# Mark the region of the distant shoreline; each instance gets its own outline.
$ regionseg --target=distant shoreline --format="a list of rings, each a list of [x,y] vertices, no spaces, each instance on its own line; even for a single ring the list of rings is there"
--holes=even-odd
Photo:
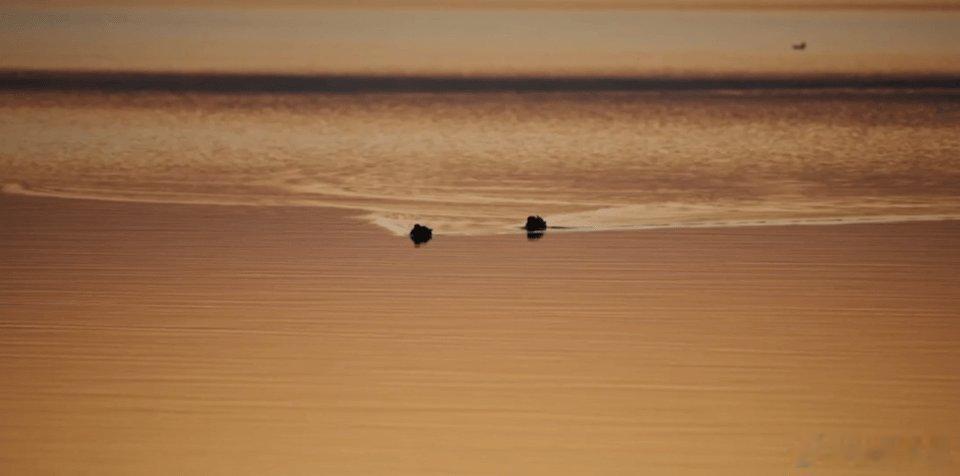
[[[644,91],[752,90],[825,89],[943,89],[960,90],[960,74],[888,75],[855,75],[827,74],[796,76],[778,75],[734,76],[538,76],[527,75],[505,76],[404,75],[224,73],[101,71],[13,70],[0,70],[0,90],[69,91],[128,91],[292,93],[303,92],[355,93],[362,92],[575,92]]]

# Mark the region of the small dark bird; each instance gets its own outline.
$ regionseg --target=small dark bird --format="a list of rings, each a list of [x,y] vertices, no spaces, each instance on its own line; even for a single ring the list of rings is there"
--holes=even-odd
[[[798,51],[802,51],[806,49],[807,44],[805,41],[797,44],[792,44],[792,49]]]
[[[418,246],[423,243],[429,242],[432,238],[432,229],[426,226],[423,226],[419,224],[415,224],[409,234],[410,238],[414,244]]]
[[[538,216],[528,216],[524,229],[528,231],[541,231],[547,229],[547,223],[542,217]]]

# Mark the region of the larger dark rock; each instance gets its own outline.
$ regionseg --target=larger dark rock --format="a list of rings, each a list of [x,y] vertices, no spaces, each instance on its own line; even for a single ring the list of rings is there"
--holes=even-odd
[[[409,234],[410,238],[416,246],[427,242],[432,239],[432,229],[426,226],[423,226],[419,224],[415,224]]]

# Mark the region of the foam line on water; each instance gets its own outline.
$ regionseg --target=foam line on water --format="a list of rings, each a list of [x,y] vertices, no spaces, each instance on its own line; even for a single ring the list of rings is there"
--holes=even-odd
[[[122,202],[217,205],[232,206],[289,206],[335,208],[357,210],[359,218],[397,236],[405,235],[414,222],[430,225],[438,235],[463,236],[482,236],[520,233],[524,215],[520,210],[502,214],[438,213],[438,209],[402,210],[375,204],[355,204],[296,196],[261,196],[172,192],[155,192],[56,188],[28,186],[22,183],[13,182],[0,185],[0,193],[12,195]],[[832,215],[783,217],[803,210],[802,204],[791,210],[778,210],[770,205],[743,210],[700,204],[662,203],[656,204],[630,205],[544,215],[551,225],[548,233],[569,233],[694,228],[725,228],[775,226],[814,226],[960,220],[960,213],[881,213],[869,214],[837,213]],[[737,213],[756,216],[749,218],[718,218]],[[895,209],[895,204],[888,204],[887,209]]]

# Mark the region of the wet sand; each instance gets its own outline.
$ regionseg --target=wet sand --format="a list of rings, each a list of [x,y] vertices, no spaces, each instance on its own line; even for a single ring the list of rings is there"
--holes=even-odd
[[[245,207],[108,202],[0,195],[0,468],[2,474],[941,474],[960,472],[960,222],[558,233],[530,242],[524,236],[438,237],[421,248],[339,211],[317,208]]]

